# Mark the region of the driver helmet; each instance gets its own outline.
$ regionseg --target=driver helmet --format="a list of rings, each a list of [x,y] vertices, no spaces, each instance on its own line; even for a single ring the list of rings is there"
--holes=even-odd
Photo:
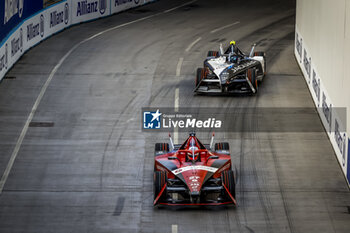
[[[188,160],[191,161],[197,161],[199,157],[199,153],[195,151],[199,150],[198,149],[198,148],[194,139],[192,138],[190,142],[189,151],[189,153],[187,153]]]
[[[232,40],[231,42],[230,40],[230,45],[231,53],[233,53],[237,54],[236,41]]]
[[[199,160],[199,152],[197,152],[195,151],[199,149],[196,147],[192,148],[194,149],[193,151],[191,147],[190,150],[187,154],[187,158],[189,162],[190,161],[195,162]]]

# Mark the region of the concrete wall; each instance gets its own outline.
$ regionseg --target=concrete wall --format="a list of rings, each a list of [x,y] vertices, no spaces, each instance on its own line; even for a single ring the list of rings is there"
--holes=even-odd
[[[295,55],[303,72],[304,76],[316,105],[319,109],[319,113],[334,149],[340,164],[349,182],[350,178],[350,153],[349,148],[350,141],[349,137],[350,133],[350,45],[350,0],[297,0],[296,19],[296,28]]]

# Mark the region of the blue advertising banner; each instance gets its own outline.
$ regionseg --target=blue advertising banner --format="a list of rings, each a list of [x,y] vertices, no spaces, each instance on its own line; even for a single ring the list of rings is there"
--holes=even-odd
[[[25,19],[29,17],[39,11],[43,9],[43,0],[1,0],[0,3],[0,41],[1,43],[5,37],[21,22]]]

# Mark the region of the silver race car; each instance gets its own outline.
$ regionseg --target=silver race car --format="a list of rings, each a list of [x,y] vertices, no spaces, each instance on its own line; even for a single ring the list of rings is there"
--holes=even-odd
[[[204,62],[204,68],[198,68],[197,70],[195,82],[195,93],[256,93],[258,90],[258,86],[266,74],[266,61],[264,52],[254,52],[255,44],[252,47],[249,55],[244,54],[236,45],[235,41],[231,41],[230,44],[225,51],[220,44],[220,51],[209,51],[206,59]]]

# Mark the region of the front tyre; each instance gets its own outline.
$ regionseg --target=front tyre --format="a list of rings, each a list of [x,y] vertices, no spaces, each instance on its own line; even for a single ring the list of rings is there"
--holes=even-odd
[[[154,174],[154,200],[156,199],[164,186],[167,182],[167,176],[166,172],[162,171],[155,171]],[[159,199],[159,201],[163,200],[166,196],[166,192],[165,190]]]
[[[252,85],[255,90],[255,93],[259,92],[258,91],[258,87],[257,72],[256,68],[254,67],[255,68],[251,68],[247,70],[247,76]]]
[[[233,197],[236,198],[235,185],[235,178],[234,174],[232,170],[226,170],[221,173],[221,176],[222,184],[225,185],[228,190]],[[228,191],[224,190],[224,194],[225,193]],[[225,196],[227,196],[226,194]]]
[[[202,68],[198,68],[196,73],[195,86],[196,88],[200,83],[201,81],[204,77],[204,69]]]

